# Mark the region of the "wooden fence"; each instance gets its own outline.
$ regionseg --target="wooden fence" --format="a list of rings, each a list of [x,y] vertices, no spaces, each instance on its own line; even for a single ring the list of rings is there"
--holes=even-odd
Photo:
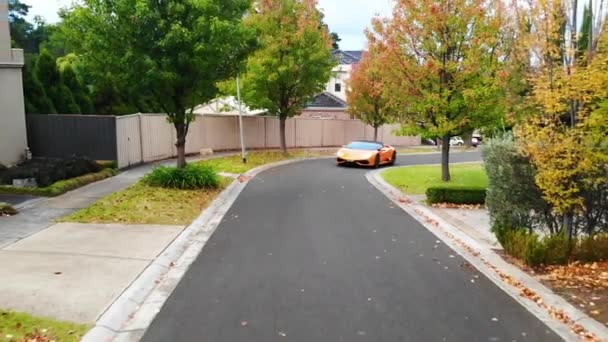
[[[31,125],[33,130],[40,130],[41,121],[52,126],[51,122],[65,120],[61,117],[69,117],[70,125],[58,126],[48,133],[32,135],[30,145],[44,146],[52,151],[54,147],[48,143],[61,139],[61,148],[54,152],[50,152],[44,149],[32,149],[36,156],[38,151],[45,151],[45,155],[61,156],[67,154],[83,154],[95,159],[112,159],[117,161],[120,168],[152,161],[166,159],[176,156],[175,141],[175,130],[163,114],[133,114],[135,115],[102,117],[114,121],[114,128],[98,128],[90,127],[88,122],[94,122],[89,115],[51,115],[42,120],[28,116],[28,129]],[[286,138],[288,147],[336,147],[358,139],[373,140],[373,128],[357,120],[348,120],[297,118],[291,118],[286,121]],[[186,146],[186,153],[197,153],[203,148],[210,148],[216,151],[240,149],[238,116],[198,116],[190,126]],[[243,117],[245,146],[249,149],[275,149],[280,147],[279,120],[275,117]],[[378,139],[388,144],[399,146],[420,145],[420,138],[394,135],[397,126],[385,125],[378,131]],[[77,125],[79,120],[88,124]],[[68,140],[73,140],[69,145],[63,142]],[[112,156],[108,151],[115,151]]]

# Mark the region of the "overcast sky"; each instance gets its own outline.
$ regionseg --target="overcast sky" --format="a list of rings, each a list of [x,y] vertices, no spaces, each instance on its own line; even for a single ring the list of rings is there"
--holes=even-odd
[[[341,38],[340,47],[346,50],[359,50],[365,48],[366,40],[363,30],[370,25],[371,20],[376,14],[385,17],[390,15],[392,6],[392,0],[318,0],[320,9],[325,13],[325,21],[329,26],[330,30],[338,33]],[[31,6],[30,13],[30,17],[37,15],[44,17],[47,22],[54,23],[60,20],[56,12],[62,7],[69,6],[74,0],[21,0],[25,3]]]

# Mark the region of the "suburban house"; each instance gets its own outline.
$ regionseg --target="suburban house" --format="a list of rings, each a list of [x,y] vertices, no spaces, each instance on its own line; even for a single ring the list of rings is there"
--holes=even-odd
[[[19,162],[26,153],[27,143],[27,139],[25,115],[22,76],[22,68],[24,64],[24,57],[23,50],[19,49],[11,49],[11,42],[8,18],[8,1],[0,1],[0,90],[0,105],[0,118],[2,118],[2,124],[0,124],[0,164],[7,165],[11,165]]]
[[[214,99],[206,104],[200,105],[194,108],[193,113],[199,115],[239,115],[239,109],[238,100],[233,96],[223,97]],[[267,110],[254,110],[243,104],[242,109],[242,116],[255,116],[267,114]]]
[[[351,51],[335,50],[333,53],[335,58],[339,60],[339,64],[332,70],[333,74],[326,86],[325,91],[314,98],[303,111],[301,117],[332,119],[352,119],[351,115],[347,112],[346,93],[347,83],[350,77],[352,67],[358,63],[362,57],[363,51]]]

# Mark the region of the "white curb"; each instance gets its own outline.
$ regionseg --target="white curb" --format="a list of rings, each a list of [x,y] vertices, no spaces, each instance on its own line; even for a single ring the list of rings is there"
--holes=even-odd
[[[436,215],[426,207],[411,200],[399,190],[386,182],[380,175],[383,169],[366,173],[367,180],[392,201],[415,219],[460,255],[489,279],[518,302],[566,341],[580,341],[581,337],[572,331],[570,326],[552,317],[549,312],[530,299],[521,295],[521,290],[503,280],[499,274],[487,264],[488,263],[533,291],[542,298],[543,303],[551,307],[561,310],[575,322],[603,340],[608,340],[608,328],[591,318],[528,274],[511,264],[505,261],[491,249],[484,246],[460,230]],[[468,250],[454,240],[459,240],[466,245]]]
[[[305,160],[325,159],[334,157],[314,157],[312,158],[300,158],[264,165],[253,169],[240,176],[227,187],[200,216],[181,232],[175,240],[170,244],[106,310],[98,319],[95,325],[80,341],[85,342],[116,341],[139,341],[172,292],[202,249],[249,180],[265,170]]]

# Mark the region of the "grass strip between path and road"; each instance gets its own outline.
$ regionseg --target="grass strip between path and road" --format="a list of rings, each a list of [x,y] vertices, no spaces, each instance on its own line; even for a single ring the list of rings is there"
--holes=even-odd
[[[140,181],[128,188],[105,197],[101,199],[89,207],[78,211],[61,219],[62,222],[135,224],[184,225],[190,224],[234,179],[222,177],[220,187],[216,189],[184,190],[148,186]],[[248,153],[247,164],[243,164],[240,154],[201,161],[196,163],[210,166],[217,172],[223,172],[240,174],[259,166],[284,160],[298,158],[322,156],[328,155],[329,151],[315,151],[295,150],[285,154],[279,151],[264,151]]]
[[[89,207],[78,211],[61,219],[61,222],[97,223],[140,224],[179,225],[188,225],[198,216],[233,179],[221,177],[221,185],[216,189],[182,190],[148,186],[141,181],[124,190],[112,194],[101,199]]]
[[[336,149],[328,150],[294,150],[290,151],[286,154],[280,151],[257,151],[248,153],[247,158],[247,164],[243,163],[242,158],[240,154],[217,158],[210,159],[198,162],[199,164],[211,166],[216,172],[224,172],[238,174],[244,173],[254,168],[264,165],[281,161],[298,158],[304,158],[330,156],[335,155]]]
[[[441,165],[424,165],[392,168],[382,172],[382,177],[390,184],[401,190],[405,193],[414,195],[425,194],[427,189],[434,186],[457,187],[477,187],[484,188],[488,186],[488,179],[482,164],[480,163],[474,163],[470,164],[460,164],[450,165],[451,176],[452,180],[448,183],[441,180]]]
[[[91,326],[69,322],[59,321],[48,318],[35,317],[28,314],[9,311],[0,310],[0,342],[15,342],[38,341],[74,342],[79,341],[84,334],[90,329]]]

